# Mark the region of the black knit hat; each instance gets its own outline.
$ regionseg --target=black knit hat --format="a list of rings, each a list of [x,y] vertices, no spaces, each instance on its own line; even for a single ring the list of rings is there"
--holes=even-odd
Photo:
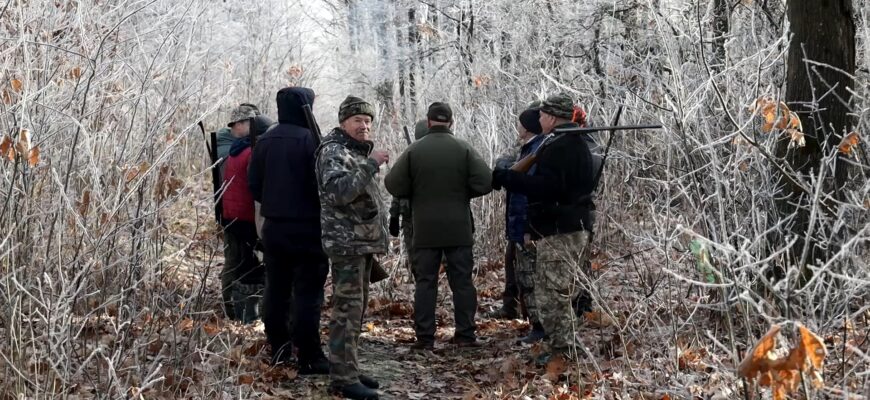
[[[453,118],[452,117],[453,114],[450,106],[448,103],[438,102],[434,102],[429,106],[427,114],[427,119],[432,121],[443,122],[452,122]]]
[[[520,114],[519,117],[520,124],[527,130],[532,133],[537,135],[542,133],[542,127],[539,120],[540,116],[540,111],[536,109],[527,109]]]
[[[352,96],[348,96],[340,105],[339,109],[338,118],[340,123],[352,116],[361,114],[370,116],[373,120],[375,117],[374,107],[369,103],[360,98]]]

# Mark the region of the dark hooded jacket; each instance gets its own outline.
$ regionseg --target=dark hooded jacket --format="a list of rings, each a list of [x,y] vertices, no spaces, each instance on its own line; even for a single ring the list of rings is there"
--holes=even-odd
[[[278,123],[256,139],[248,173],[249,186],[254,199],[261,203],[260,213],[265,219],[263,238],[268,251],[269,246],[280,246],[288,250],[311,250],[322,251],[320,241],[320,207],[314,165],[315,142],[307,125],[302,106],[306,104],[313,106],[314,92],[309,88],[291,87],[282,89],[277,93]]]

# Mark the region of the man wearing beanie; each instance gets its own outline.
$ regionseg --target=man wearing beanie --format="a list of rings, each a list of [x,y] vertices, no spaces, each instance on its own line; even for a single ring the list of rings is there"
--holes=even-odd
[[[505,265],[506,286],[503,298],[503,307],[493,316],[499,318],[516,318],[516,298],[520,297],[527,313],[532,329],[528,336],[520,340],[526,343],[534,343],[544,338],[544,331],[537,316],[536,306],[533,293],[534,285],[533,279],[535,263],[534,248],[531,242],[526,243],[527,209],[527,198],[524,194],[507,191],[506,196],[507,211],[506,234],[508,241],[506,248]],[[535,153],[544,139],[539,121],[540,113],[537,108],[531,108],[524,111],[519,115],[517,129],[522,146],[517,161]],[[528,173],[534,173],[534,165]]]
[[[353,399],[378,399],[378,381],[359,373],[357,348],[365,307],[367,303],[369,281],[375,254],[387,253],[386,216],[376,178],[379,168],[389,160],[387,152],[375,149],[369,137],[375,107],[360,98],[349,96],[341,103],[338,114],[340,126],[334,129],[324,138],[316,160],[316,172],[320,197],[322,237],[323,247],[331,262],[334,304],[329,327],[329,356],[331,388],[345,397]]]
[[[389,230],[391,235],[395,237],[399,237],[401,231],[402,240],[406,254],[406,262],[412,277],[414,276],[413,259],[414,252],[412,243],[413,239],[413,224],[411,218],[410,200],[406,199],[393,197],[389,211],[390,218],[389,223]],[[428,121],[424,119],[419,121],[415,125],[415,140],[419,140],[428,133]]]
[[[574,326],[577,322],[571,303],[578,289],[575,283],[577,276],[587,257],[591,229],[590,210],[594,207],[589,199],[593,189],[592,155],[584,139],[579,135],[559,131],[563,129],[580,127],[572,120],[573,102],[569,95],[559,94],[547,98],[540,107],[540,122],[543,132],[553,134],[541,146],[537,153],[535,169],[528,174],[507,169],[498,169],[493,172],[493,185],[528,197],[528,233],[537,251],[537,262],[534,280],[534,299],[536,303],[538,317],[549,337],[546,345],[548,351],[536,361],[545,362],[555,358],[571,357],[575,347]]]
[[[478,346],[476,335],[475,316],[477,305],[476,291],[472,279],[473,259],[472,255],[473,231],[470,203],[471,198],[485,195],[491,191],[491,172],[485,162],[469,144],[455,137],[452,131],[453,115],[449,104],[437,102],[430,105],[427,115],[429,130],[427,135],[414,143],[402,153],[385,178],[385,186],[394,197],[410,198],[414,230],[413,236],[415,279],[414,318],[417,342],[412,346],[412,350],[430,350],[434,348],[436,325],[436,308],[438,277],[442,256],[446,256],[448,281],[453,294],[455,333],[451,343],[461,346]]]

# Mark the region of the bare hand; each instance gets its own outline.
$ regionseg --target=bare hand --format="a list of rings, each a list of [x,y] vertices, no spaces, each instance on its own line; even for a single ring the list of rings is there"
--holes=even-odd
[[[380,150],[373,150],[370,156],[370,158],[371,158],[376,161],[377,165],[380,166],[384,164],[389,162],[389,155],[386,151]]]

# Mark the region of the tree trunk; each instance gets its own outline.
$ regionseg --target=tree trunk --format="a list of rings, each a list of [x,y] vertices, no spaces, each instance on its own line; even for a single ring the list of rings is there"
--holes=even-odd
[[[819,175],[820,168],[832,168],[822,163],[824,157],[831,154],[838,144],[841,136],[851,130],[853,122],[849,116],[851,96],[848,90],[854,83],[852,77],[856,69],[855,30],[851,0],[789,0],[787,14],[789,19],[792,36],[788,55],[786,101],[791,109],[800,115],[807,146],[789,149],[787,134],[780,140],[776,149],[777,155],[785,160],[807,186],[811,177]],[[821,247],[827,247],[830,252],[832,246],[820,246],[811,238],[807,244],[803,240],[810,226],[810,215],[813,204],[812,193],[806,193],[784,178],[780,178],[780,186],[783,195],[778,203],[778,210],[781,218],[795,216],[789,233],[800,238],[793,250],[789,263],[803,268],[806,263],[815,264],[815,260],[824,257]],[[836,196],[845,181],[847,169],[845,163],[838,156],[834,166],[835,173],[825,172],[823,184],[823,194]],[[823,227],[816,223],[816,233]],[[831,67],[817,65],[810,62],[826,64]]]

